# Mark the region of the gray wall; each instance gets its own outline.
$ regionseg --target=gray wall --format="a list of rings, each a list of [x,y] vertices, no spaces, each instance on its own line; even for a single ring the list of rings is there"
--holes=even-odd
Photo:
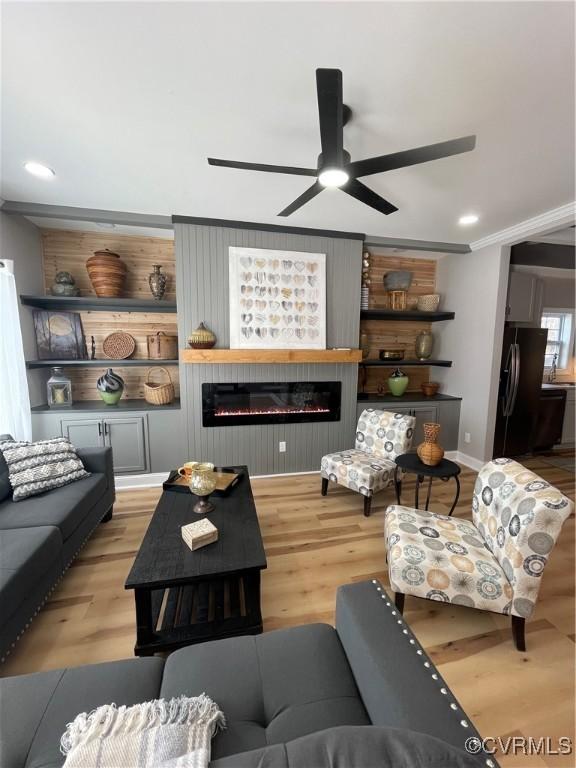
[[[44,294],[42,262],[42,245],[39,229],[22,216],[0,213],[0,257],[13,260],[17,294]],[[36,358],[36,346],[31,309],[20,306],[20,318],[25,358],[30,359]],[[35,406],[46,402],[45,382],[47,377],[41,370],[28,372],[28,379],[31,405]]]
[[[442,391],[462,396],[458,450],[481,463],[492,457],[493,439],[496,414],[498,384],[503,335],[510,248],[494,245],[466,254],[444,256],[437,264],[437,290],[442,296],[443,307],[455,312],[455,320],[445,323],[441,333],[437,335],[438,345],[434,355],[454,361],[452,368],[437,368],[433,377],[444,384]],[[465,442],[465,433],[470,433],[470,443]]]
[[[340,364],[256,365],[201,365],[180,364],[180,372],[183,427],[189,459],[200,459],[222,464],[247,463],[253,475],[318,470],[322,454],[353,446],[356,417],[357,366]],[[200,321],[205,321],[218,337],[217,347],[229,347],[228,247],[237,246],[326,253],[327,305],[327,347],[359,347],[360,288],[362,241],[354,240],[178,223],[175,227],[179,337],[184,340]],[[342,416],[340,422],[299,424],[202,428],[201,387],[202,382],[286,381],[337,380],[342,382]],[[278,441],[287,441],[287,453],[278,453]]]

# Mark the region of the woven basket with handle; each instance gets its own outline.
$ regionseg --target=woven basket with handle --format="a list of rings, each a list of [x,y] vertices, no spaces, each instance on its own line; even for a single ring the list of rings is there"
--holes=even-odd
[[[163,367],[155,367],[148,369],[144,386],[144,397],[147,402],[154,405],[165,405],[170,403],[174,400],[175,394],[175,389],[168,370]],[[156,370],[162,371],[168,379],[168,383],[150,383],[150,377],[151,373]]]

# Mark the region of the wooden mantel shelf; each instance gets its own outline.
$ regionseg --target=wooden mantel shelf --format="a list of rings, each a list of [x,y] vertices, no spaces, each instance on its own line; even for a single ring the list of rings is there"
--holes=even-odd
[[[357,363],[361,361],[362,353],[360,349],[328,349],[324,350],[312,349],[185,349],[180,351],[180,358],[183,363],[210,364],[270,364],[278,363],[282,364],[297,363]]]

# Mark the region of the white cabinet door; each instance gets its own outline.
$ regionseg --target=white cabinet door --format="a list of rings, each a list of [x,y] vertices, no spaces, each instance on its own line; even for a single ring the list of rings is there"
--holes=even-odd
[[[537,292],[539,280],[534,276],[528,273],[511,271],[509,277],[507,308],[506,320],[513,322],[531,323],[540,320],[537,316]]]
[[[62,436],[68,438],[73,445],[77,448],[100,447],[104,445],[102,423],[100,419],[61,419],[61,432]]]
[[[148,471],[148,457],[145,420],[144,416],[108,418],[103,420],[103,424],[106,445],[110,445],[112,449],[115,474],[126,474],[144,472]]]

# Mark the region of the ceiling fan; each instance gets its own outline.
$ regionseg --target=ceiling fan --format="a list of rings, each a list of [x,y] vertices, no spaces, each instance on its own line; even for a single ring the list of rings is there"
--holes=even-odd
[[[277,215],[287,217],[321,192],[325,187],[338,188],[367,205],[386,215],[395,212],[398,208],[363,184],[358,178],[430,161],[474,150],[476,137],[469,136],[408,150],[352,162],[350,155],[343,147],[343,128],[352,116],[352,110],[343,102],[342,87],[342,72],[337,69],[316,69],[316,76],[322,153],[318,156],[317,168],[306,168],[242,162],[208,158],[209,165],[249,170],[316,177],[315,183]]]

